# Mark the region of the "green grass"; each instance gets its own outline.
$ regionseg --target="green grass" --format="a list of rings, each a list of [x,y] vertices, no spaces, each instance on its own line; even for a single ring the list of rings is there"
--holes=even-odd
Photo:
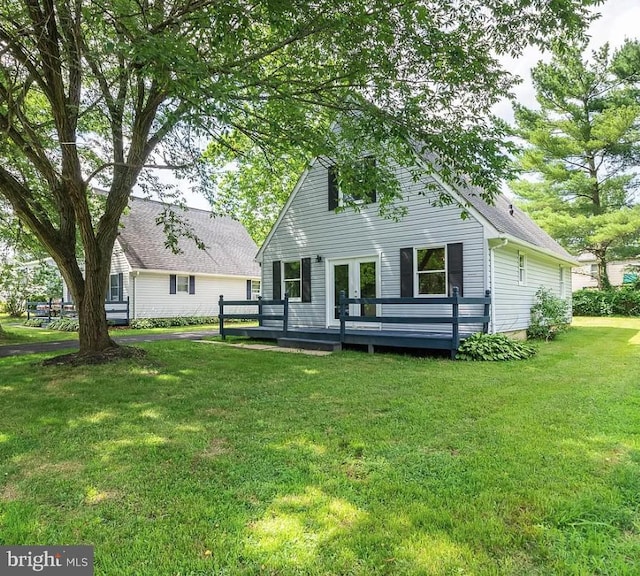
[[[206,343],[164,342],[145,344],[150,356],[144,365],[127,362],[72,370],[34,365],[37,356],[0,359],[0,544],[94,544],[97,575],[313,575],[320,574],[625,575],[640,574],[640,321],[625,321],[623,328],[604,318],[575,329],[541,348],[534,360],[508,363],[473,363],[349,352],[319,357],[247,350]]]
[[[65,340],[77,340],[78,336],[77,332],[66,332],[41,328],[27,327],[23,325],[25,318],[17,319],[7,319],[0,318],[0,322],[5,333],[0,340],[0,345],[6,344],[35,343],[42,343]],[[141,336],[151,334],[190,332],[208,330],[218,330],[218,324],[207,325],[180,326],[165,328],[137,329],[123,328],[114,328],[110,330],[112,337],[116,338],[128,336]]]

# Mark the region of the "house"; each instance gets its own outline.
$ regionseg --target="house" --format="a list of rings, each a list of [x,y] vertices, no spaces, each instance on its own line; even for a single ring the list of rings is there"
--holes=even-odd
[[[285,292],[289,295],[288,323],[290,329],[330,329],[338,325],[337,305],[340,291],[344,290],[348,297],[414,297],[428,301],[452,295],[455,286],[464,297],[481,297],[490,289],[492,298],[489,331],[522,335],[529,325],[531,308],[536,292],[542,285],[561,298],[571,300],[571,269],[576,263],[573,257],[504,196],[497,197],[494,205],[488,205],[470,189],[453,189],[434,174],[415,182],[408,169],[396,168],[403,195],[401,202],[408,212],[399,222],[379,216],[377,203],[362,204],[359,211],[341,209],[342,201],[331,160],[315,159],[299,180],[257,256],[262,268],[262,287],[265,298],[280,299]],[[467,207],[468,217],[462,220],[460,205],[434,206],[435,194],[428,185],[436,186]],[[360,315],[381,316],[400,313],[383,303],[368,310],[361,309]],[[366,326],[383,330],[406,330],[407,326],[381,323]],[[411,327],[418,330],[439,330],[443,327],[424,325]]]
[[[572,289],[575,291],[586,288],[598,288],[598,265],[596,257],[592,253],[586,252],[577,256],[578,267],[573,269],[572,276]],[[613,261],[607,263],[607,272],[611,285],[617,287],[626,284],[631,284],[638,279],[638,270],[640,270],[640,257],[638,258]]]
[[[110,303],[129,301],[129,319],[186,316],[216,316],[218,312],[218,297],[222,294],[228,298],[255,299],[260,292],[260,269],[254,258],[257,247],[241,223],[225,216],[213,216],[210,212],[196,209],[176,210],[181,219],[188,225],[195,236],[205,244],[202,250],[189,237],[181,237],[177,243],[181,253],[173,253],[166,245],[166,236],[162,225],[156,224],[166,206],[162,203],[131,196],[128,211],[121,217],[119,234],[114,246],[107,300],[107,310]],[[70,299],[65,288],[66,300]]]

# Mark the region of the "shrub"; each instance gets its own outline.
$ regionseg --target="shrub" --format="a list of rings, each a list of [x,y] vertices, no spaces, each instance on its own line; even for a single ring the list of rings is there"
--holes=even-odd
[[[177,326],[184,326],[210,324],[217,323],[217,318],[208,316],[190,316],[186,317],[151,318],[144,318],[131,320],[129,328],[136,329],[165,328]]]
[[[476,333],[464,340],[459,347],[456,358],[461,360],[472,361],[496,361],[519,360],[529,358],[537,352],[534,346],[526,342],[518,341],[508,337],[503,334],[490,334]]]
[[[35,317],[24,321],[23,325],[29,327],[42,327],[45,323],[46,325],[47,319],[45,318],[39,317]]]
[[[547,341],[553,339],[559,333],[563,332],[568,328],[569,324],[568,304],[566,300],[553,295],[547,288],[540,287],[537,291],[535,296],[536,300],[530,311],[530,325],[527,331],[527,337],[534,339],[542,339]]]
[[[50,322],[47,327],[52,330],[55,330],[67,332],[71,332],[78,331],[79,327],[77,318],[58,318]]]
[[[626,286],[618,289],[604,290],[594,290],[584,289],[577,291],[573,294],[573,313],[577,316],[640,316],[640,292],[632,286]]]

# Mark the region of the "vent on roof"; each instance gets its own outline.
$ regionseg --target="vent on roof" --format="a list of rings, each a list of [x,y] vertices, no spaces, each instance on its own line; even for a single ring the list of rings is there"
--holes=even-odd
[[[512,217],[514,214],[514,209],[512,204],[509,204],[509,213]]]

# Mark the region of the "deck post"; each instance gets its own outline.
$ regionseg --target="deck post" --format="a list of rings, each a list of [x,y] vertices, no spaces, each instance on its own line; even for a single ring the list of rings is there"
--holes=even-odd
[[[490,315],[491,304],[490,300],[491,296],[491,290],[486,290],[485,293],[485,297],[488,299],[484,306],[484,311],[483,315],[488,318]],[[489,326],[489,322],[488,321],[483,323],[483,333],[488,333]]]
[[[344,343],[345,338],[346,326],[346,295],[344,290],[341,290],[339,294],[339,309],[340,331],[340,342]]]
[[[225,340],[224,327],[224,299],[222,293],[219,297],[219,313],[218,317],[219,321],[219,330],[222,340]]]
[[[284,299],[283,322],[283,329],[284,337],[287,337],[288,333],[288,327],[289,305],[289,296],[288,292],[285,292]]]
[[[260,294],[257,298],[258,302],[258,313],[259,317],[258,320],[258,324],[261,328],[263,325],[263,317],[262,319],[263,311],[263,307],[262,298],[263,298]]]
[[[128,326],[130,323],[130,298],[128,295],[127,297],[126,304],[127,302],[126,311],[126,320]]]
[[[460,343],[459,328],[459,291],[458,287],[453,287],[452,308],[452,341],[451,358],[454,359],[458,348]]]

